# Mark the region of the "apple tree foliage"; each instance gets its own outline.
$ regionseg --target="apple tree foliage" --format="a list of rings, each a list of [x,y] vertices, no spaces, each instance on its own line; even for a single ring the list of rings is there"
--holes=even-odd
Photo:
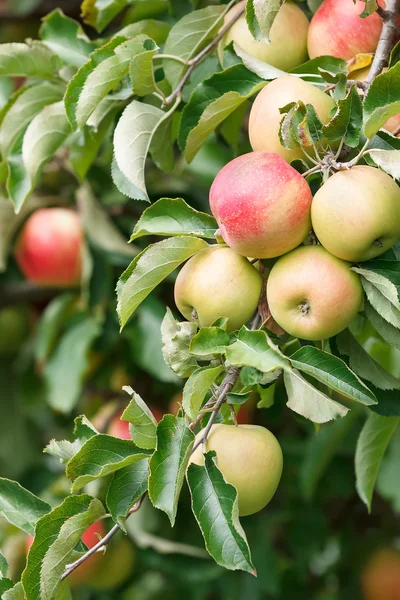
[[[42,198],[37,192],[55,168],[66,170],[68,194],[75,198],[85,230],[87,246],[81,296],[63,292],[50,303],[41,317],[34,353],[46,385],[47,410],[66,416],[76,409],[89,365],[87,356],[97,340],[116,342],[113,317],[105,300],[112,281],[112,270],[119,269],[116,304],[122,339],[134,322],[134,335],[130,337],[131,352],[146,361],[148,373],[168,385],[184,379],[182,405],[176,415],[166,414],[158,424],[139,393],[128,387],[122,420],[129,421],[132,440],[121,440],[101,432],[84,416],[77,417],[69,440],[50,441],[44,452],[60,460],[71,487],[60,503],[44,501],[11,479],[0,479],[0,516],[27,534],[36,535],[20,582],[11,582],[2,558],[0,588],[3,599],[69,598],[68,579],[61,581],[65,568],[86,550],[78,540],[89,525],[108,514],[123,531],[128,527],[130,510],[144,495],[175,524],[180,496],[190,490],[192,507],[207,550],[217,564],[231,570],[257,571],[245,533],[237,518],[237,492],[224,479],[211,455],[207,456],[203,467],[188,466],[197,428],[210,417],[202,408],[234,368],[240,373],[216,420],[232,424],[232,415],[257,392],[259,408],[266,410],[286,398],[286,419],[312,422],[320,429],[302,467],[301,484],[304,497],[310,499],[348,431],[364,420],[355,451],[356,490],[369,511],[380,466],[400,420],[400,376],[384,368],[366,348],[364,331],[374,331],[374,336],[400,350],[400,250],[396,247],[375,260],[355,266],[365,292],[364,310],[350,328],[324,343],[309,343],[273,332],[264,295],[260,302],[261,327],[227,333],[224,318],[205,329],[182,320],[173,306],[152,308],[152,291],[167,281],[188,258],[215,241],[217,226],[214,218],[179,197],[157,197],[157,182],[174,177],[200,153],[210,137],[217,135],[237,151],[244,115],[253,97],[270,81],[285,73],[256,59],[232,44],[218,53],[216,39],[229,4],[171,1],[160,20],[149,13],[137,20],[134,13],[146,3],[127,0],[83,0],[81,17],[92,33],[90,39],[80,24],[57,8],[43,19],[38,40],[1,43],[0,178],[4,197],[0,209],[0,264],[5,272],[12,238],[28,214],[53,198]],[[282,108],[281,142],[286,148],[311,147],[322,138],[346,148],[346,152],[400,180],[400,139],[381,129],[388,118],[400,112],[400,48],[392,49],[388,70],[377,76],[363,99],[344,60],[322,56],[294,69],[292,73],[324,89],[329,86],[337,105],[327,125],[320,124],[312,107],[299,102]],[[266,37],[281,2],[268,0],[269,11],[260,14],[259,1],[247,0],[249,27],[258,39]],[[123,206],[140,206],[118,229],[113,220],[120,206],[112,200],[113,189],[124,199]],[[328,174],[324,170],[304,175],[315,192]],[[22,86],[7,93],[10,78],[22,78]],[[101,500],[96,497],[99,479],[108,487]],[[88,175],[101,165],[97,186]],[[102,186],[109,189],[108,200],[100,202]],[[299,161],[293,165],[304,174],[309,167]],[[111,256],[111,271],[102,256]],[[314,10],[317,3],[311,1],[305,10]],[[376,10],[372,1],[366,9]],[[128,15],[120,28],[122,14]]]

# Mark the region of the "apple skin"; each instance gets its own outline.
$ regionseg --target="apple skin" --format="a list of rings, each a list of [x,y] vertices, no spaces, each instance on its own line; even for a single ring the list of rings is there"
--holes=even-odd
[[[244,14],[233,24],[223,40],[223,46],[227,46],[232,41],[236,42],[243,50],[252,56],[285,71],[289,71],[307,60],[307,37],[309,22],[302,10],[295,4],[291,2],[285,2],[277,14],[270,31],[270,43],[263,41],[256,41],[251,34]],[[235,5],[225,16],[224,23],[228,23],[243,6],[244,0]]]
[[[359,16],[365,8],[365,2],[357,0],[355,5],[352,0],[324,0],[312,18],[308,32],[308,53],[311,59],[324,55],[328,55],[348,60],[361,53],[370,53],[376,50],[382,28],[382,19],[376,12],[364,19]]]
[[[208,327],[220,317],[228,317],[227,330],[232,331],[239,329],[251,319],[257,307],[261,292],[262,284],[262,279],[259,273],[246,258],[240,256],[224,245],[214,245],[202,250],[192,257],[184,266],[179,273],[175,284],[175,301],[179,310],[188,321],[197,321],[200,327]]]
[[[213,182],[210,192],[210,204],[211,210],[218,223],[221,234],[226,244],[240,255],[257,258],[269,258],[281,255],[291,250],[303,242],[310,230],[310,209],[312,197],[309,185],[301,175],[277,154],[269,152],[252,152],[236,158],[223,167]]]
[[[217,454],[217,463],[220,470],[227,481],[236,487],[238,493],[239,515],[244,516],[258,512],[269,503],[276,491],[282,474],[283,464],[282,450],[276,437],[266,428],[255,425],[233,425],[217,424],[212,426],[206,442],[206,451],[214,450]],[[190,462],[200,465],[204,464],[203,449],[200,445],[191,457]],[[203,430],[197,434],[196,439],[200,439]]]
[[[81,277],[82,263],[83,232],[79,216],[73,210],[62,208],[46,208],[37,210],[28,219],[22,229],[15,248],[15,258],[21,270],[27,279],[41,286],[57,286],[68,287],[78,285]]]
[[[292,336],[311,341],[326,339],[337,334],[348,326],[361,308],[363,296],[362,286],[358,275],[350,269],[350,264],[332,255],[321,246],[303,246],[280,258],[271,269],[267,283],[267,299],[272,316],[279,325]]]
[[[382,548],[373,554],[364,569],[361,578],[362,587],[364,600],[400,600],[400,552],[394,548]]]
[[[250,111],[249,124],[249,137],[253,151],[267,151],[277,153],[289,163],[296,159],[305,160],[305,156],[300,148],[290,150],[285,148],[281,143],[279,136],[280,123],[283,116],[278,110],[292,102],[300,101],[313,105],[320,120],[324,125],[329,121],[330,113],[334,106],[334,100],[329,96],[312,84],[297,77],[289,75],[274,79],[264,87],[257,96]],[[326,143],[319,143],[316,147],[326,146]],[[308,147],[307,152],[312,155],[312,148]]]
[[[400,234],[400,189],[391,177],[379,169],[369,166],[355,166],[349,170],[337,172],[324,183],[314,196],[311,212],[313,229],[321,244],[332,254],[344,260],[356,262],[369,260],[380,255],[393,246]]]

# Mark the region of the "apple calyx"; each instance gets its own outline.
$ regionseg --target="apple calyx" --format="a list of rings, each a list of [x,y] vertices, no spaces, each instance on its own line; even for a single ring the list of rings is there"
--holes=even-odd
[[[311,308],[309,302],[305,300],[298,305],[298,307],[300,312],[303,316],[307,315],[310,311]]]

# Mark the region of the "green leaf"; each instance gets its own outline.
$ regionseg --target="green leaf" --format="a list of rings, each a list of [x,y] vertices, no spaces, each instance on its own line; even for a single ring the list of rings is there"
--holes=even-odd
[[[0,44],[0,77],[8,76],[21,77],[32,77],[42,79],[52,79],[57,78],[57,73],[62,64],[59,58],[48,48],[42,42],[36,41],[31,41],[27,43],[6,43]]]
[[[4,592],[2,596],[2,600],[26,600],[26,598],[23,586],[21,582],[16,583],[13,587],[8,590],[9,591]]]
[[[349,409],[328,397],[327,395],[317,389],[305,379],[304,379],[296,369],[284,371],[284,382],[288,397],[287,406],[295,412],[316,423],[325,423],[334,419],[345,416]]]
[[[76,296],[72,293],[66,292],[55,297],[45,308],[41,316],[36,333],[35,346],[34,350],[36,359],[40,365],[46,362],[55,347],[56,342],[64,327],[67,316],[71,311],[73,304],[76,300]]]
[[[170,24],[163,21],[151,19],[142,19],[142,20],[127,25],[116,33],[116,36],[135,37],[140,34],[144,34],[153,40],[158,45],[164,44],[167,38],[171,28]]]
[[[351,268],[361,276],[361,282],[368,299],[372,306],[390,323],[395,327],[400,328],[400,300],[399,302],[400,276],[399,263],[396,261],[384,261],[379,259],[371,262],[364,263],[362,268],[358,267]]]
[[[8,175],[6,185],[8,195],[14,206],[14,210],[18,214],[32,190],[31,182],[23,163],[22,155],[16,152],[15,154],[9,155],[7,163],[8,169]]]
[[[115,472],[110,483],[107,493],[106,501],[108,509],[115,522],[119,524],[122,529],[126,532],[125,521],[130,509],[147,490],[148,485],[149,467],[149,458],[144,458],[135,463]]]
[[[196,359],[190,352],[191,342],[197,331],[197,324],[189,322],[179,322],[175,320],[171,311],[168,307],[161,327],[162,344],[162,351],[165,362],[171,369],[174,373],[183,378],[189,377],[199,366]]]
[[[0,551],[0,577],[3,578],[7,576],[8,570],[8,564],[6,559],[2,553]]]
[[[226,349],[226,358],[229,363],[234,366],[248,366],[253,367],[264,373],[267,373],[287,366],[288,362],[270,347],[266,334],[262,331],[251,331],[243,327],[240,331],[237,340]]]
[[[150,459],[149,497],[154,506],[167,514],[173,527],[175,521],[178,501],[195,438],[194,434],[188,427],[185,419],[166,414],[157,426],[157,445],[156,450]]]
[[[363,111],[362,102],[357,90],[356,85],[352,85],[345,98],[337,102],[336,112],[327,124],[323,126],[322,131],[327,140],[334,141],[343,138],[345,144],[351,148],[355,148],[359,145],[362,126]]]
[[[35,530],[35,537],[29,552],[26,567],[22,575],[22,580],[27,600],[53,600],[62,574],[76,545],[87,528],[106,513],[100,501],[85,494],[77,496],[68,496],[62,504],[58,506],[38,521]]]
[[[198,54],[217,33],[222,24],[222,19],[224,10],[224,6],[210,6],[202,9],[194,11],[186,15],[173,26],[165,43],[164,53],[177,56],[186,60],[190,60]],[[187,68],[185,65],[175,60],[167,59],[163,59],[163,66],[166,77],[174,89],[184,74]]]
[[[148,38],[143,41],[143,50],[133,56],[130,63],[129,72],[132,85],[132,90],[135,95],[140,96],[145,96],[151,94],[158,89],[155,81],[153,59],[155,54],[159,48],[153,40]]]
[[[190,352],[197,356],[204,356],[224,354],[226,351],[226,346],[228,346],[230,342],[230,337],[223,328],[212,326],[214,327],[201,328],[197,334],[193,338],[190,345]]]
[[[58,440],[52,439],[43,450],[44,453],[54,456],[60,460],[61,464],[65,464],[69,462],[79,451],[83,447],[84,441],[77,439],[72,442],[65,440]]]
[[[169,173],[173,171],[175,167],[175,160],[174,147],[176,135],[175,133],[174,116],[174,109],[169,116],[162,121],[152,136],[149,148],[149,152],[153,161],[157,167],[167,173]]]
[[[246,20],[252,36],[258,41],[263,40],[269,41],[269,34],[273,23],[282,5],[281,0],[247,0],[246,5]]]
[[[192,463],[188,468],[187,477],[192,499],[192,509],[203,535],[207,551],[219,565],[231,570],[243,570],[252,574],[256,574],[251,558],[250,551],[245,534],[239,522],[239,513],[236,489],[231,484],[227,483],[217,466],[215,458],[215,452],[208,452],[205,456],[204,467]]]
[[[381,497],[382,497],[390,503],[394,512],[399,514],[400,508],[400,489],[397,475],[400,458],[400,437],[397,430],[396,434],[391,441],[387,453],[382,462],[377,480],[376,487]]]
[[[180,148],[184,153],[186,161],[190,162],[208,137],[224,119],[240,106],[245,101],[264,87],[267,83],[242,65],[235,65],[222,72],[216,74],[199,85],[194,91],[189,102],[185,107],[182,113],[178,138]]]
[[[368,418],[360,434],[357,444],[355,459],[356,483],[357,491],[361,499],[366,505],[370,513],[373,493],[379,469],[388,444],[400,421],[400,417],[384,417],[371,413]]]
[[[345,362],[329,353],[324,352],[313,346],[304,346],[289,357],[293,367],[304,372],[334,390],[352,399],[365,405],[372,405],[377,403],[375,396],[368,388],[349,368]]]
[[[383,339],[393,346],[400,349],[400,331],[395,327],[384,319],[372,306],[366,299],[364,305],[364,310],[367,317],[376,331],[381,335]]]
[[[18,483],[4,478],[0,478],[0,516],[13,525],[28,534],[33,535],[36,523],[41,517],[49,512],[51,508],[48,504],[24,488]]]
[[[45,45],[61,58],[64,63],[79,68],[85,63],[89,54],[95,49],[95,45],[90,42],[79,23],[64,14],[61,9],[56,9],[43,18],[39,34]]]
[[[387,173],[395,179],[400,179],[400,154],[399,150],[386,150],[372,149],[368,151],[368,156],[370,159],[369,164],[371,164],[378,167]]]
[[[394,116],[400,112],[400,61],[396,65],[376,77],[371,84],[367,92],[364,102],[364,130],[366,137],[371,138],[384,124],[390,117]]]
[[[263,80],[270,81],[279,77],[286,76],[288,73],[271,65],[262,60],[255,57],[248,53],[235,42],[233,42],[233,47],[236,54],[242,61],[244,65],[248,70],[257,75]]]
[[[121,417],[121,421],[128,421],[130,424],[130,428],[131,438],[138,447],[148,449],[154,449],[156,445],[156,436],[157,422],[149,408],[139,395],[133,391],[134,390],[128,386],[122,388],[131,396],[131,400],[128,406],[124,411]]]
[[[217,228],[217,224],[214,217],[202,212],[196,210],[190,206],[181,198],[172,199],[168,198],[162,198],[147,208],[146,208],[136,225],[131,236],[131,241],[147,235],[175,236],[180,235],[192,235],[200,237],[214,239]]]
[[[371,411],[379,415],[387,417],[398,416],[400,417],[400,409],[399,394],[398,390],[381,390],[372,386],[372,388],[378,400],[378,404],[371,407]]]
[[[121,276],[117,286],[118,303],[117,310],[122,328],[129,318],[140,304],[158,284],[182,263],[207,245],[203,240],[195,237],[176,237],[161,241],[148,247],[136,257]]]
[[[312,105],[308,104],[306,105],[301,101],[289,104],[280,110],[282,114],[286,113],[280,124],[279,136],[282,145],[288,149],[292,149],[304,146],[312,146],[316,143],[322,141],[322,125]]]
[[[0,577],[0,590],[1,598],[2,598],[6,597],[2,594],[8,590],[11,590],[14,586],[13,582],[10,579],[2,577],[1,579]],[[22,597],[23,599],[24,600],[24,597]]]
[[[101,32],[110,22],[117,15],[125,8],[128,3],[128,0],[83,0],[81,7],[81,15],[84,22],[96,28],[98,32]]]
[[[142,449],[137,448],[133,441],[120,439],[104,434],[100,434],[93,437],[86,442],[78,453],[71,459],[67,465],[66,472],[68,478],[73,481],[72,492],[78,491],[88,483],[97,479],[105,476],[147,457],[149,453]]]
[[[196,420],[205,397],[211,386],[219,375],[225,370],[225,367],[222,365],[217,367],[207,366],[198,369],[192,373],[187,381],[183,390],[183,401],[182,405],[185,412],[191,420]]]

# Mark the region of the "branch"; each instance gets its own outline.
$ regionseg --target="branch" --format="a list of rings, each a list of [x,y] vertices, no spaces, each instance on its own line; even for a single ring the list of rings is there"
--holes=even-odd
[[[376,51],[369,73],[366,83],[368,87],[377,75],[381,73],[384,68],[388,66],[390,53],[394,45],[398,30],[396,21],[400,11],[400,0],[386,0],[386,9],[378,12],[382,16],[383,25],[382,30]]]
[[[67,291],[78,292],[78,288],[52,287],[40,287],[28,281],[22,281],[24,282],[2,284],[0,287],[0,308],[11,305],[26,303],[37,303],[50,300],[59,294],[59,293]]]

